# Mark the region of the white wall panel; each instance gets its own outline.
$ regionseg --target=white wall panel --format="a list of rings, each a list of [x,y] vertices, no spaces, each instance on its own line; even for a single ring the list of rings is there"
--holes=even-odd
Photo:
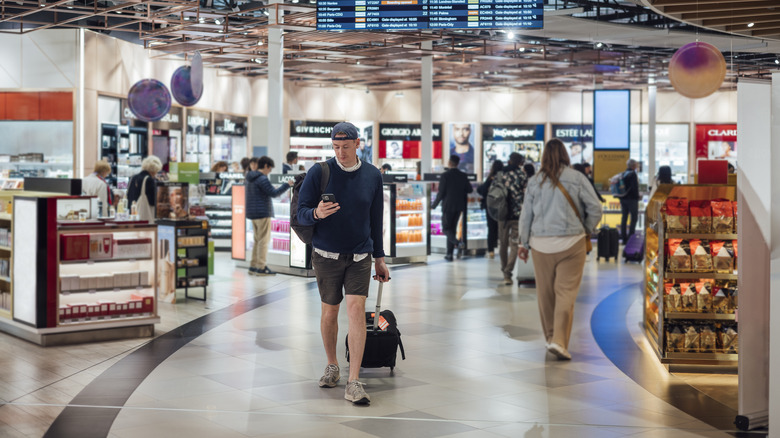
[[[77,85],[76,76],[77,67],[76,62],[76,30],[52,30],[45,32],[37,32],[26,35],[0,35],[0,88],[72,88]]]

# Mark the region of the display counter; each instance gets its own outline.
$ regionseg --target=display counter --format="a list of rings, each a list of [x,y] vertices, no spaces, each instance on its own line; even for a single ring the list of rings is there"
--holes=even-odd
[[[465,253],[474,255],[484,253],[487,248],[487,221],[486,212],[480,208],[481,197],[477,192],[478,182],[475,174],[467,174],[473,189],[472,193],[468,194],[467,210],[458,222],[457,236],[464,244]],[[431,253],[446,253],[446,237],[441,226],[441,205],[431,211],[430,227],[431,241]],[[424,180],[431,182],[430,189],[430,199],[432,203],[438,191],[438,181],[441,174],[424,174]]]
[[[274,215],[271,219],[271,237],[268,244],[267,264],[270,269],[280,273],[308,277],[313,277],[314,273],[311,264],[311,245],[304,244],[290,228],[290,207],[292,192],[290,188],[277,198],[272,198]],[[237,185],[233,187],[232,198],[233,217],[232,256],[238,266],[249,269],[254,248],[254,230],[251,219],[246,219],[245,192],[245,185]],[[284,184],[289,180],[295,178],[295,172],[286,174],[269,174],[269,180],[274,187]]]
[[[430,251],[430,184],[420,181],[408,181],[405,175],[390,175],[383,175],[385,182],[383,186],[384,213],[383,220],[383,247],[385,251],[386,263],[404,263],[425,262]]]
[[[160,273],[159,296],[161,301],[174,303],[176,299],[175,293],[177,289],[185,288],[185,298],[192,298],[205,301],[207,297],[207,290],[209,279],[209,220],[158,220],[158,242],[159,250],[158,269]],[[203,297],[189,295],[190,288],[203,288]]]
[[[738,326],[736,317],[738,301],[737,268],[738,246],[736,230],[736,218],[737,212],[735,187],[722,185],[661,185],[649,202],[647,209],[645,280],[643,287],[644,307],[644,325],[647,336],[661,362],[667,364],[723,365],[736,367],[738,356]]]
[[[0,312],[0,330],[41,345],[53,345],[154,335],[154,323],[159,322],[156,305],[156,225],[133,223],[107,223],[92,219],[92,198],[19,191],[15,192],[0,192],[0,229],[0,237],[8,236],[0,254],[9,266],[9,275],[2,280],[4,310]],[[83,221],[62,219],[74,211],[84,214]]]

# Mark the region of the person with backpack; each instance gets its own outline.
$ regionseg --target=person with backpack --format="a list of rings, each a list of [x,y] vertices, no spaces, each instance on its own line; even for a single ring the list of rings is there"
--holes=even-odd
[[[480,203],[482,209],[487,211],[487,202],[489,189],[492,183],[502,170],[504,166],[502,160],[496,160],[492,162],[490,172],[482,184],[478,187],[477,192],[482,196]],[[494,251],[497,246],[498,240],[498,221],[496,220],[488,213],[486,217],[488,231],[487,240],[487,257],[493,259],[495,255]]]
[[[370,398],[358,380],[366,341],[365,308],[371,277],[371,262],[373,257],[376,274],[373,278],[381,282],[390,281],[389,272],[384,260],[383,239],[383,211],[384,205],[382,177],[378,169],[361,161],[357,155],[360,142],[358,129],[351,122],[340,122],[332,128],[331,137],[335,156],[323,163],[311,167],[293,198],[299,201],[291,225],[297,234],[297,224],[313,227],[311,242],[313,247],[312,262],[321,299],[321,313],[320,328],[328,363],[318,385],[323,388],[334,388],[341,377],[337,357],[338,317],[340,305],[345,297],[348,316],[349,375],[345,390],[345,399],[355,404],[370,404]]]
[[[524,200],[524,193],[528,180],[523,168],[524,156],[516,152],[509,154],[508,164],[495,182],[505,187],[507,192],[508,211],[505,218],[499,220],[499,253],[505,286],[513,283],[512,276],[517,258],[518,242],[518,220],[520,216]]]
[[[517,256],[526,263],[532,251],[540,317],[548,351],[560,360],[571,360],[568,349],[574,313],[573,309],[580,286],[591,234],[597,227],[602,215],[602,207],[585,175],[569,167],[570,159],[563,142],[558,139],[553,139],[547,142],[542,155],[541,170],[528,181],[524,203],[519,222],[519,233],[522,246],[518,250]]]
[[[268,246],[271,236],[271,219],[274,215],[271,198],[279,196],[293,185],[293,180],[289,180],[287,184],[283,184],[276,188],[272,186],[268,177],[274,167],[274,162],[270,157],[264,156],[258,159],[253,157],[250,161],[250,169],[246,176],[246,188],[245,195],[246,217],[252,221],[254,232],[254,244],[249,274],[259,276],[276,274],[266,265]]]
[[[620,199],[621,209],[621,224],[620,233],[623,244],[627,243],[630,236],[635,233],[638,215],[639,189],[638,177],[636,171],[638,163],[633,159],[627,160],[627,168],[620,177],[620,184],[622,193],[617,194],[614,196]],[[630,214],[630,228],[626,230],[627,220]]]
[[[454,247],[458,247],[457,258],[462,257],[462,251],[463,245],[457,238],[457,228],[459,220],[466,210],[467,204],[467,195],[473,191],[473,189],[465,173],[459,170],[460,157],[457,155],[451,155],[448,162],[449,169],[442,174],[440,180],[437,195],[431,208],[434,209],[442,202],[442,228],[447,238],[445,260],[452,261],[453,257]]]

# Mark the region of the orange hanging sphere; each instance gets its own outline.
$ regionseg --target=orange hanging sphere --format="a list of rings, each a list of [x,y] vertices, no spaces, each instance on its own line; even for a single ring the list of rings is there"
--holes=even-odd
[[[700,98],[708,96],[718,90],[722,84],[726,74],[726,63],[722,54],[717,48],[710,44],[702,42],[694,42],[686,45],[677,50],[669,63],[668,72],[671,83],[677,92],[689,98]]]

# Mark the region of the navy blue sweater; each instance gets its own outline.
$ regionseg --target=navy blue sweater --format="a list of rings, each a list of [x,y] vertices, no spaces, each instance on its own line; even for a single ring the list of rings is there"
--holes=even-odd
[[[274,188],[266,175],[259,171],[249,171],[246,176],[246,190],[245,194],[246,216],[249,219],[257,219],[275,216],[274,215],[271,198],[276,197],[283,193],[290,188],[288,184],[281,184],[278,188]]]
[[[320,187],[322,174],[321,167],[317,164],[308,171],[299,193],[298,220],[301,225],[316,225],[313,235],[313,246],[324,251],[347,254],[371,253],[374,258],[384,257],[383,244],[383,195],[381,174],[377,168],[364,162],[358,170],[353,172],[346,172],[339,167],[334,157],[327,161],[331,176],[324,192]],[[313,212],[320,200],[321,193],[333,193],[340,208],[337,212],[321,220],[314,220]]]

